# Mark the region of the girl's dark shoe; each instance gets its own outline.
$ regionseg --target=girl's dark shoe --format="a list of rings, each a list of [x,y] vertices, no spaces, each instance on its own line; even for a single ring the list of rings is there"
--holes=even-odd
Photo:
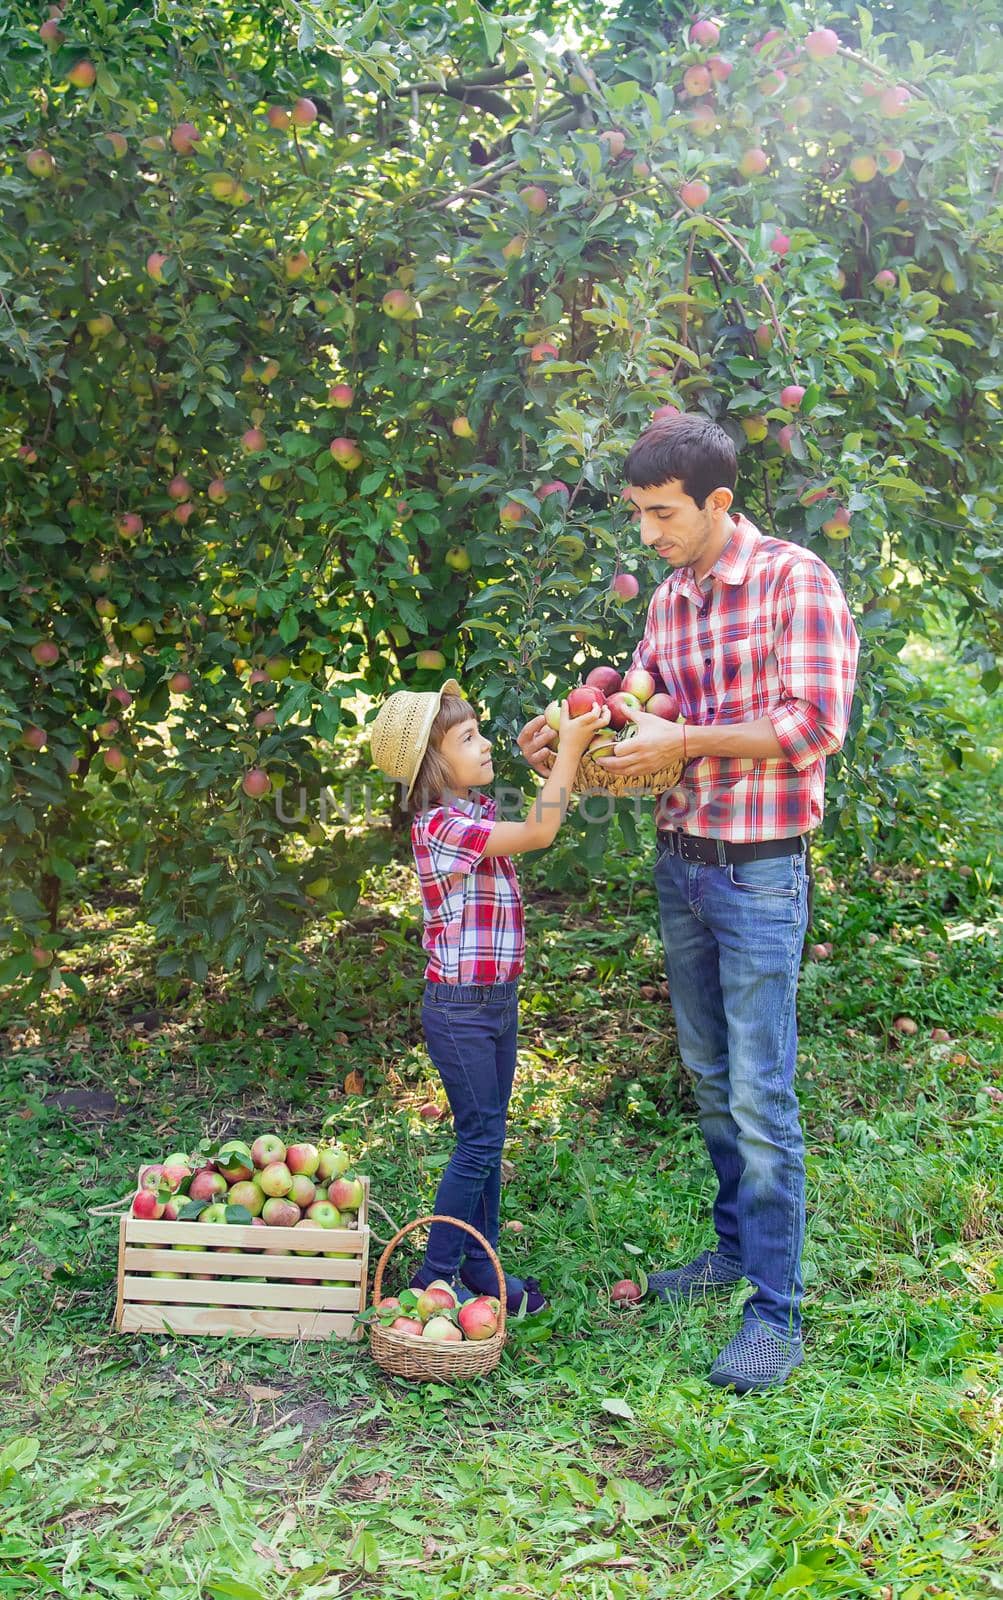
[[[534,1315],[546,1308],[547,1301],[537,1280],[532,1277],[520,1278],[506,1274],[505,1278],[507,1315],[518,1315],[525,1299],[525,1315]],[[497,1274],[487,1258],[464,1261],[459,1274],[461,1282],[476,1294],[497,1296],[498,1288]]]

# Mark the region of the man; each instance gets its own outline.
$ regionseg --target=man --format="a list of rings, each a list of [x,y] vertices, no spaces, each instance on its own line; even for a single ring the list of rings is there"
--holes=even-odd
[[[739,1332],[717,1356],[710,1381],[745,1392],[782,1383],[802,1361],[800,1264],[804,1230],[804,1148],[795,1087],[797,978],[807,919],[806,839],[822,820],[826,756],[839,749],[847,731],[858,652],[857,636],[837,579],[819,557],[795,544],[761,534],[744,516],[731,514],[736,473],[735,447],[723,429],[701,416],[685,415],[648,428],[629,451],[625,471],[643,544],[674,570],[656,589],[632,664],[659,678],[680,703],[682,722],[672,724],[645,712],[636,715],[637,737],[601,763],[611,772],[644,776],[681,757],[686,763],[679,786],[656,797],[656,885],[667,976],[683,1062],[693,1076],[700,1123],[718,1183],[713,1218],[718,1244],[681,1268],[649,1274],[649,1290],[668,1302],[729,1292],[744,1277],[754,1285]],[[537,717],[519,735],[520,749],[538,771],[549,770],[553,732]]]

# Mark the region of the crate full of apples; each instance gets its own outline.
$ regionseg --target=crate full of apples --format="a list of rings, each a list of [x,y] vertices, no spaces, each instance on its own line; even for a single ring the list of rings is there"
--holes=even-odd
[[[617,793],[630,791],[651,793],[676,786],[682,773],[682,761],[673,761],[660,771],[645,778],[616,776],[597,764],[593,758],[609,754],[637,735],[637,726],[630,715],[643,711],[669,722],[678,722],[680,714],[679,704],[671,694],[658,690],[655,678],[647,670],[635,668],[622,675],[612,666],[601,665],[592,669],[582,683],[573,688],[566,697],[570,716],[579,716],[595,707],[609,709],[609,722],[594,735],[581,759],[574,783],[575,790],[599,789]],[[560,732],[561,699],[553,699],[542,713],[549,726]]]
[[[217,1146],[204,1141],[196,1159],[174,1151],[161,1162],[142,1167],[129,1213],[121,1217],[115,1323],[124,1332],[248,1335],[275,1338],[360,1338],[357,1318],[365,1309],[369,1243],[369,1179],[353,1171],[350,1154],[339,1142],[287,1144],[275,1134],[262,1134],[250,1142],[234,1139]]]

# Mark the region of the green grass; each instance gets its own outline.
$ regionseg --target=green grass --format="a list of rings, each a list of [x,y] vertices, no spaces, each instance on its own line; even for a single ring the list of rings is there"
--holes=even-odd
[[[805,1367],[783,1391],[742,1399],[708,1387],[705,1370],[737,1325],[743,1291],[717,1307],[610,1309],[608,1286],[641,1264],[670,1264],[707,1244],[712,1184],[664,998],[649,857],[612,852],[593,877],[572,860],[573,837],[520,870],[529,906],[529,953],[503,1215],[526,1226],[504,1236],[506,1265],[544,1276],[554,1304],[542,1319],[516,1325],[498,1372],[460,1390],[388,1381],[357,1347],[119,1337],[110,1332],[116,1224],[86,1211],[126,1193],[137,1161],[224,1128],[288,1127],[310,1137],[329,1113],[363,1152],[375,1193],[397,1221],[428,1209],[451,1144],[447,1128],[422,1124],[416,1108],[437,1087],[417,1026],[422,961],[407,863],[376,872],[350,926],[321,926],[310,947],[317,981],[291,984],[282,1004],[251,1020],[241,994],[221,987],[131,1023],[157,1007],[149,942],[123,880],[97,881],[74,916],[80,966],[93,974],[87,1001],[57,993],[30,1016],[8,1015],[0,1077],[3,1165],[0,1271],[0,1595],[319,1600],[344,1595],[433,1600],[464,1596],[677,1597],[971,1597],[1001,1594],[1003,1231],[998,917],[989,860],[997,810],[988,778],[937,776],[942,821],[925,860],[862,865],[830,849],[821,866],[813,941],[832,940],[833,959],[806,963],[802,976],[800,1068],[809,1180]],[[105,1119],[57,1109],[45,1097],[72,1086],[112,1092],[120,1110]],[[968,697],[968,679],[930,661],[923,668]],[[363,1071],[366,1094],[344,1096],[341,1081],[351,1067]],[[970,702],[988,747],[999,743],[987,711]],[[921,1025],[913,1038],[891,1028],[901,1014]]]

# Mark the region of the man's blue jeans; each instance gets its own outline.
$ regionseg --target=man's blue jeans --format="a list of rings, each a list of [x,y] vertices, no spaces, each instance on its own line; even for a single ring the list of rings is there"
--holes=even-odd
[[[667,852],[658,841],[655,871],[666,971],[682,1060],[693,1076],[700,1126],[719,1182],[713,1217],[721,1254],[739,1263],[755,1290],[745,1309],[789,1337],[800,1334],[801,1275],[805,1204],[804,1144],[794,1083],[797,1051],[796,988],[807,919],[807,877],[804,853],[723,866],[688,863]]]
[[[445,984],[426,981],[422,1007],[422,1024],[429,1053],[443,1083],[452,1112],[457,1143],[437,1190],[435,1212],[472,1224],[494,1249],[498,1246],[502,1151],[506,1133],[507,1111],[515,1073],[518,1020],[518,981],[489,984]],[[464,1259],[485,1260],[485,1252],[468,1234],[442,1223],[431,1225],[424,1264],[438,1276],[450,1278]]]

